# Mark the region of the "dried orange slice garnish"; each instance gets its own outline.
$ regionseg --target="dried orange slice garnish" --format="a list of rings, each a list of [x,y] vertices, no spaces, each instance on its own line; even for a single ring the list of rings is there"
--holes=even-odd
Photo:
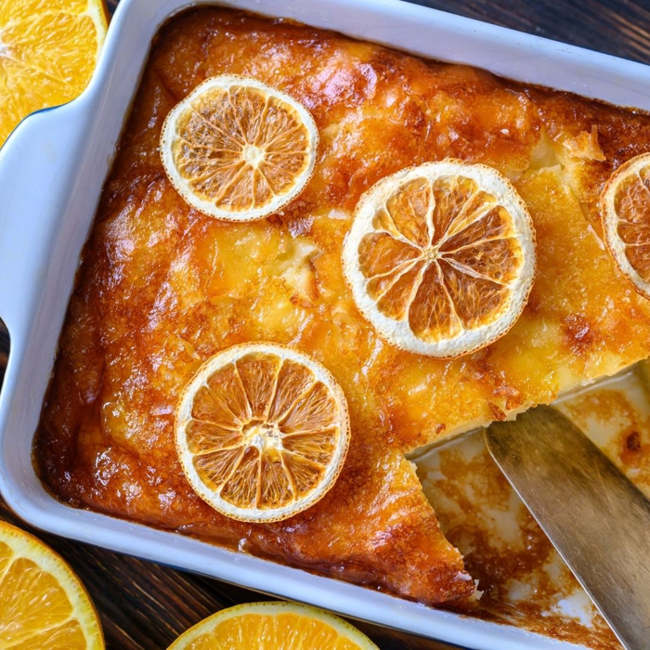
[[[204,619],[185,632],[172,643],[168,650],[212,650],[218,648],[233,650],[274,650],[294,648],[344,650],[378,650],[376,645],[358,630],[342,619],[317,608],[288,602],[270,601],[242,604],[222,610]]]
[[[524,203],[507,179],[490,166],[445,160],[403,170],[378,182],[363,195],[357,205],[353,224],[346,238],[343,254],[344,270],[360,311],[388,341],[405,350],[436,357],[454,357],[487,345],[504,334],[516,322],[526,303],[534,279],[535,263],[535,237],[531,219]]]
[[[5,522],[0,522],[0,648],[46,648],[50,650],[98,650],[104,647],[103,635],[95,609],[85,589],[66,562],[57,554],[35,537]]]
[[[177,410],[175,431],[177,451],[186,477],[196,493],[219,512],[236,519],[259,522],[275,521],[287,518],[313,505],[333,486],[343,465],[349,443],[350,429],[347,405],[343,392],[329,372],[319,363],[292,349],[265,343],[237,345],[215,355],[203,364],[184,390]]]
[[[623,164],[611,175],[601,194],[600,203],[604,234],[608,248],[618,267],[632,282],[639,293],[650,300],[650,153],[645,153],[634,157]]]
[[[30,113],[36,110],[65,103],[78,96],[90,80],[103,43],[107,28],[105,9],[101,0],[0,0],[0,120],[0,146],[18,122]]]
[[[260,219],[280,209],[302,190],[312,173],[318,141],[318,132],[313,119],[305,107],[286,94],[255,79],[232,75],[223,75],[207,79],[171,110],[163,126],[160,145],[163,165],[171,182],[187,203],[206,214],[221,219],[236,221]]]

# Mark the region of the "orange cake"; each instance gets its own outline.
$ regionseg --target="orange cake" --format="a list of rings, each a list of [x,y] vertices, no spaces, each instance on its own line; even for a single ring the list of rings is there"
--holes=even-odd
[[[477,69],[428,61],[317,29],[228,10],[204,7],[174,18],[157,37],[99,205],[95,223],[83,255],[34,447],[39,472],[51,491],[66,502],[186,534],[295,566],[432,604],[467,600],[476,589],[458,551],[446,540],[406,453],[419,447],[515,413],[650,356],[650,304],[618,268],[604,243],[598,197],[612,171],[634,156],[650,150],[649,115],[504,80]],[[343,269],[342,246],[362,194],[384,178],[406,168],[446,159],[488,165],[521,199],[521,224],[529,213],[536,242],[536,272],[523,312],[508,332],[504,324],[490,344],[461,350],[451,359],[400,349],[374,327],[376,317],[361,312]],[[205,362],[232,345],[261,341],[276,343],[306,355],[329,371],[346,398],[350,425],[349,449],[338,478],[319,501],[287,519],[265,523],[237,520],[218,511],[197,494],[186,477],[175,445],[175,412],[186,387]],[[222,221],[191,206],[173,186],[160,158],[161,129],[171,110],[203,81],[219,75],[244,75],[283,92],[310,112],[319,134],[312,173],[303,189],[267,217],[245,222]]]

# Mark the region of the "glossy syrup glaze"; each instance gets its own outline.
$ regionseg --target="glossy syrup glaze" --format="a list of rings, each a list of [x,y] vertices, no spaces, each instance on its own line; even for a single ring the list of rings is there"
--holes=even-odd
[[[320,30],[221,9],[199,9],[173,19],[157,37],[100,202],[95,224],[85,249],[34,447],[42,479],[57,496],[70,503],[193,535],[245,551],[431,604],[470,597],[475,587],[458,552],[444,537],[405,452],[558,395],[583,382],[614,371],[650,354],[650,307],[615,269],[603,247],[594,206],[599,189],[613,166],[650,147],[650,118],[563,94],[543,91],[500,80],[481,70],[431,62]],[[448,362],[405,353],[384,342],[358,312],[340,267],[342,242],[360,193],[382,177],[401,168],[447,157],[491,164],[509,177],[529,206],[538,238],[538,272],[528,305],[514,328],[502,339],[480,351]],[[347,461],[335,486],[316,506],[283,522],[259,526],[228,520],[201,501],[185,480],[173,444],[174,411],[182,388],[204,360],[233,343],[266,340],[293,346],[322,362],[341,384],[349,403],[353,435]],[[206,77],[223,73],[251,75],[288,93],[312,111],[321,140],[314,175],[298,199],[264,221],[245,224],[222,223],[189,208],[171,186],[162,168],[158,148],[161,124],[172,107]]]

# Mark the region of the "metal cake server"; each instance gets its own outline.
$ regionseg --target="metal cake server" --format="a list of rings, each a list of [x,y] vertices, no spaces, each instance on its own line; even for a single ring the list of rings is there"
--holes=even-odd
[[[552,407],[540,406],[519,415],[515,421],[493,423],[484,433],[486,445],[492,457],[624,646],[631,650],[650,649],[650,502],[574,424]]]

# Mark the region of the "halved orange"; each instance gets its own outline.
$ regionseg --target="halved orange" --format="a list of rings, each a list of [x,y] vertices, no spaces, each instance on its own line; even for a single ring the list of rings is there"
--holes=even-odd
[[[645,297],[650,299],[650,152],[633,157],[614,171],[605,185],[600,197],[600,207],[606,244],[619,269],[630,279],[638,292]]]
[[[532,221],[524,203],[508,180],[495,169],[481,164],[469,164],[454,160],[444,160],[402,170],[381,180],[363,195],[357,205],[353,223],[344,243],[343,258],[344,270],[359,309],[383,337],[400,348],[421,354],[439,357],[454,357],[487,345],[507,332],[518,319],[527,301],[535,274],[535,239]]]
[[[223,75],[207,79],[171,110],[163,126],[160,146],[163,165],[171,182],[188,204],[206,214],[221,219],[236,221],[247,221],[262,218],[280,209],[301,191],[312,174],[319,134],[313,119],[307,109],[288,95],[255,79],[232,75]]]
[[[88,594],[71,569],[61,557],[35,537],[6,522],[0,522],[0,647],[18,650],[37,648],[52,650],[80,650],[104,648],[104,641],[98,617]]]
[[[204,619],[185,632],[169,646],[168,650],[214,650],[218,649],[239,650],[299,650],[378,650],[377,646],[358,630],[342,619],[317,608],[288,602],[270,601],[242,604],[222,610]]]
[[[106,33],[106,16],[102,0],[0,0],[0,120],[0,146],[19,121],[35,110],[64,103],[79,95],[92,76]]]
[[[175,431],[177,451],[186,477],[196,493],[218,511],[232,518],[248,521],[265,522],[285,519],[313,505],[333,486],[343,465],[348,448],[350,429],[347,405],[343,392],[329,372],[320,364],[295,350],[267,343],[252,343],[232,347],[215,355],[203,364],[184,390],[177,409]]]

